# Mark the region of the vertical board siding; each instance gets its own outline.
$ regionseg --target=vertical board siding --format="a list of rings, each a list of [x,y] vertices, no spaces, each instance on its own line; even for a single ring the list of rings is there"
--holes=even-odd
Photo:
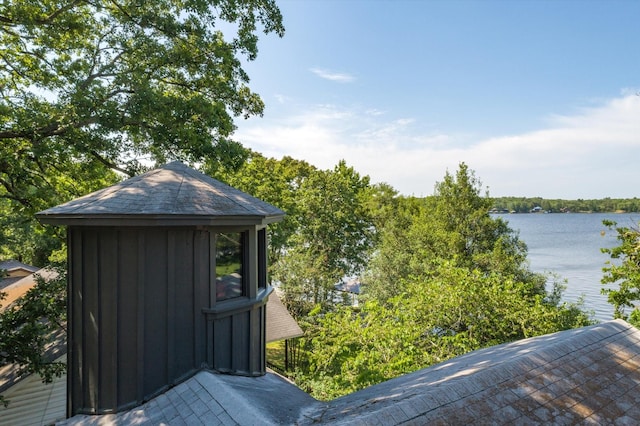
[[[206,365],[219,371],[253,375],[264,374],[264,307],[259,301],[241,310],[208,317],[203,311],[215,307],[215,232],[208,229],[190,228],[110,228],[70,227],[68,236],[70,269],[69,280],[70,302],[68,311],[71,328],[69,339],[69,389],[68,414],[113,412],[138,405]],[[265,240],[250,232],[245,241],[246,283],[248,300],[257,298],[258,277],[264,278],[265,273],[259,271],[258,258],[264,254],[257,251],[257,243]]]
[[[210,250],[210,240],[208,231],[195,230],[193,255],[194,261],[194,297],[192,301],[194,326],[193,335],[194,340],[193,344],[194,350],[194,367],[199,368],[202,364],[213,362],[209,359],[207,351],[208,349],[207,343],[209,340],[207,337],[208,333],[213,331],[207,329],[207,325],[205,317],[200,310],[205,306],[209,306],[205,303],[210,299],[212,290],[210,285],[212,272],[209,268],[211,255]]]
[[[231,356],[231,337],[233,333],[232,320],[232,316],[227,316],[213,322],[212,333],[214,334],[210,337],[213,344],[213,361],[212,368],[222,371],[232,371]]]
[[[177,254],[176,245],[176,232],[170,229],[167,233],[166,245],[167,247],[166,271],[167,283],[167,303],[166,310],[167,328],[166,333],[167,351],[166,374],[167,380],[165,384],[173,383],[176,377],[176,356],[175,345],[176,335],[175,331],[176,317],[176,305],[175,301],[176,295],[176,280],[180,280],[176,275],[176,264],[181,262],[175,258]]]
[[[82,289],[82,279],[83,271],[82,254],[83,250],[82,239],[82,233],[70,227],[69,232],[69,263],[73,265],[69,279],[69,290],[70,294],[68,311],[70,314],[68,318],[69,323],[68,348],[68,370],[72,373],[68,375],[68,400],[67,415],[75,414],[76,410],[83,407],[83,397],[81,383],[84,383],[83,368],[83,358],[84,356],[82,334],[83,330],[82,305],[83,294]]]
[[[124,406],[138,400],[138,383],[141,379],[141,374],[138,370],[138,341],[139,337],[138,326],[140,320],[138,310],[138,290],[139,252],[138,243],[139,237],[137,232],[122,230],[117,233],[119,243],[117,257],[118,283],[117,332],[117,355],[118,362],[117,373],[119,380],[117,381],[118,407]]]
[[[137,231],[139,235],[137,242],[137,249],[138,253],[137,260],[137,281],[133,284],[137,290],[137,307],[135,311],[136,318],[137,332],[136,345],[137,349],[136,381],[136,399],[138,402],[144,399],[144,383],[145,347],[144,342],[145,330],[145,308],[146,270],[145,266],[146,252],[146,241],[144,232]]]
[[[231,370],[249,374],[250,373],[248,352],[249,350],[249,323],[250,311],[245,311],[231,316],[232,320],[232,331],[230,337],[230,345],[232,354],[232,359]]]
[[[190,371],[196,368],[195,359],[194,333],[196,319],[194,315],[195,284],[194,277],[195,266],[194,255],[194,233],[185,231],[176,232],[174,243],[175,247],[174,251],[176,260],[174,267],[175,297],[175,305],[174,316],[171,320],[170,326],[174,334],[173,346],[175,349],[174,374],[171,378],[172,382],[176,382]],[[199,306],[196,312],[202,317]],[[207,299],[200,299],[200,304]]]
[[[100,359],[99,374],[100,390],[99,397],[99,407],[115,407],[117,403],[117,389],[118,375],[113,373],[117,371],[117,350],[118,346],[117,337],[117,292],[118,284],[117,257],[118,249],[117,232],[104,232],[98,235],[98,265],[99,269],[98,290],[98,296],[100,301],[99,322],[99,347]]]
[[[92,413],[99,404],[98,396],[99,382],[99,292],[98,240],[97,231],[84,231],[83,236],[83,249],[82,259],[84,265],[82,287],[82,305],[83,309],[82,320],[84,361],[83,366],[83,374],[86,385],[83,394],[83,407],[92,407]]]
[[[144,361],[144,398],[152,395],[168,384],[167,375],[168,326],[167,295],[168,284],[167,273],[167,234],[161,230],[151,230],[145,234],[145,247],[146,251],[144,264],[145,274],[144,305]]]

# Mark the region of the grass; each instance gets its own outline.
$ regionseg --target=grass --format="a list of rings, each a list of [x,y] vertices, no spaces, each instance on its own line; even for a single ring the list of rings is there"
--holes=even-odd
[[[284,358],[285,360],[284,344],[284,340],[281,341],[273,342],[266,344],[266,359],[268,363],[273,365],[277,368],[284,370],[285,366]]]

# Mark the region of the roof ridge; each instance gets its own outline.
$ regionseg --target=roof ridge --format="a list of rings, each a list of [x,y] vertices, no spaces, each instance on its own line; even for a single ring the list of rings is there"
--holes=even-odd
[[[246,197],[249,197],[256,201],[261,203],[270,204],[238,189],[229,185],[228,184],[195,169],[187,167],[187,166],[181,163],[185,168],[185,172],[191,176],[203,182],[203,178],[215,181],[215,185],[223,185],[230,192],[241,194]],[[245,204],[247,203],[240,203],[234,198],[226,197],[236,205],[248,212],[252,211]]]

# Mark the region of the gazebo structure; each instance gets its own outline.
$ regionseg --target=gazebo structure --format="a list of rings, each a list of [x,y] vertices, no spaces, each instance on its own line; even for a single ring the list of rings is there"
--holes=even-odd
[[[284,213],[273,206],[219,182],[178,162],[173,163],[37,214],[42,223],[67,226],[68,252],[68,356],[67,415],[115,413],[137,406],[191,376],[203,367],[226,373],[250,376],[265,374],[265,305],[272,289],[267,285],[267,224],[282,220]]]

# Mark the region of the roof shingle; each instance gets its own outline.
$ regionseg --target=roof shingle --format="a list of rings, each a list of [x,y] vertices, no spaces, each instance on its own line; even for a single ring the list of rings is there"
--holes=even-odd
[[[271,424],[418,425],[429,424],[440,425],[485,424],[500,425],[523,424],[640,424],[640,331],[620,319],[593,326],[551,334],[479,350],[428,368],[379,384],[332,401],[322,403],[313,399],[294,386],[272,374],[256,378],[220,375],[205,371],[199,373],[188,381],[134,410],[110,416],[77,416],[64,423],[69,425],[124,424],[134,420],[139,423],[198,424]]]
[[[158,225],[180,223],[202,225],[249,223],[257,224],[278,221],[284,216],[284,212],[268,203],[253,197],[186,166],[179,162],[173,162],[159,168],[36,214],[37,218],[45,223],[56,224],[87,224],[88,220],[93,224],[111,225],[129,221],[142,225],[149,224]]]

